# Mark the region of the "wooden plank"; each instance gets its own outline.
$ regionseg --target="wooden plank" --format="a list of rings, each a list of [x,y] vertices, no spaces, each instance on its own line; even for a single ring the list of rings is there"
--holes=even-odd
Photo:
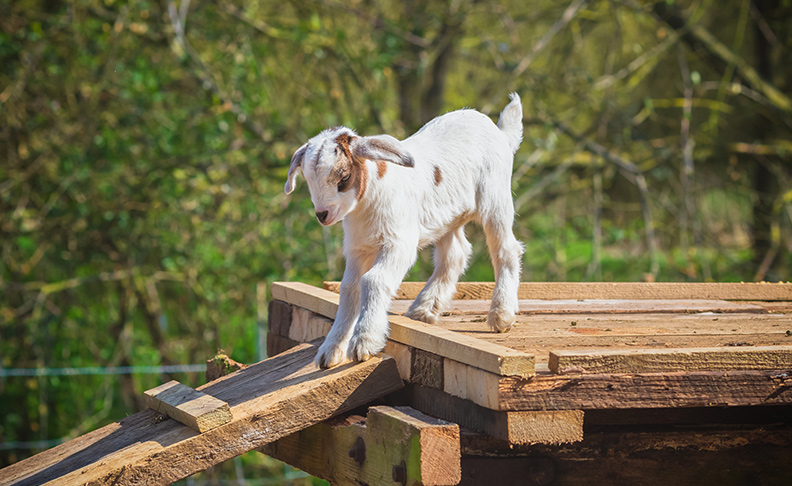
[[[549,363],[550,370],[557,374],[582,373],[629,373],[683,371],[752,370],[792,368],[792,345],[787,346],[762,346],[723,348],[630,349],[590,350],[567,350],[550,352]]]
[[[232,421],[232,415],[229,405],[223,401],[182,384],[175,380],[172,380],[159,386],[144,392],[146,399],[146,406],[153,410],[167,415],[201,433]]]
[[[792,369],[776,370],[722,371],[573,375],[538,375],[530,380],[518,380],[505,377],[500,381],[499,410],[582,410],[605,409],[654,408],[746,406],[792,404]]]
[[[518,315],[514,327],[507,333],[490,333],[485,323],[486,315],[476,316],[451,316],[442,318],[438,326],[452,331],[466,333],[491,341],[504,340],[512,341],[527,338],[565,335],[570,337],[577,335],[615,335],[634,336],[660,334],[692,335],[697,334],[742,334],[792,331],[792,320],[787,316],[779,314],[709,314],[662,314],[620,315],[602,314],[544,315],[540,316]]]
[[[260,451],[338,486],[357,486],[361,484],[446,485],[456,484],[461,480],[459,427],[455,424],[433,418],[408,407],[375,406],[370,408],[366,419],[356,416],[323,422],[264,446]]]
[[[288,328],[292,321],[292,306],[282,301],[276,300],[271,300],[268,306],[268,322],[269,332],[286,337],[288,336]]]
[[[303,344],[285,337],[269,332],[267,335],[267,353],[268,357],[272,357],[297,346]]]
[[[444,371],[443,367],[444,361],[444,357],[415,348],[413,355],[411,382],[421,385],[442,390],[444,387]]]
[[[622,282],[520,282],[518,299],[543,299],[547,300],[560,299],[643,299],[657,300],[676,299],[699,299],[749,301],[792,301],[792,283],[672,283],[660,282],[644,283]],[[490,282],[459,282],[455,299],[491,299],[494,283]],[[425,284],[424,282],[403,282],[397,294],[398,299],[414,300]],[[324,288],[338,293],[339,282],[325,282]]]
[[[333,323],[331,319],[321,316],[301,307],[294,306],[292,309],[292,320],[287,336],[291,339],[298,342],[309,342],[327,335]]]
[[[396,361],[399,372],[403,380],[410,381],[412,377],[413,350],[408,346],[389,340],[386,344],[383,353],[390,355]]]
[[[547,363],[549,350],[560,350],[585,347],[609,349],[694,347],[717,347],[785,345],[792,345],[792,339],[787,333],[792,334],[792,325],[788,316],[772,314],[704,314],[691,315],[671,314],[617,315],[600,315],[540,316],[518,316],[517,322],[508,334],[496,334],[487,332],[483,317],[460,316],[443,318],[438,325],[451,331],[464,333],[476,338],[516,349],[535,356],[536,364]]]
[[[174,420],[161,420],[162,415],[148,409],[0,470],[0,485],[140,484],[155,485],[168,484],[197,472],[383,396],[404,386],[393,359],[383,354],[361,363],[350,363],[325,371],[317,369],[313,363],[318,344],[305,344],[204,385],[198,390],[230,404],[233,421],[201,434]]]
[[[403,391],[396,394],[393,399],[400,400],[414,408],[428,414],[492,436],[508,442],[513,445],[540,444],[556,444],[577,442],[583,438],[583,412],[576,410],[550,411],[495,411],[477,405],[471,401],[462,399],[445,393],[441,390],[415,385],[408,385]]]
[[[653,313],[677,313],[686,314],[707,312],[720,313],[764,313],[768,310],[759,305],[721,300],[621,300],[609,299],[549,300],[533,300],[522,299],[518,302],[521,315],[539,314],[630,314]],[[481,315],[486,313],[490,305],[490,300],[454,300],[445,315]],[[399,314],[406,313],[413,301],[399,300],[394,300],[390,311]]]
[[[415,348],[422,349],[446,357],[501,375],[512,375],[525,377],[534,375],[534,357],[504,346],[495,345],[469,336],[457,334],[438,327],[429,325],[400,316],[389,317],[390,331],[389,339]],[[273,297],[312,311],[327,317],[334,318],[338,307],[338,295],[328,291],[297,282],[275,283],[272,287]]]
[[[669,429],[599,428],[578,444],[554,446],[535,445],[519,453],[505,451],[499,456],[488,450],[477,456],[463,454],[461,486],[489,484],[543,486],[561,484],[569,486],[611,485],[624,486],[631,485],[654,486],[685,485],[777,485],[792,484],[792,428],[787,425],[769,428],[687,430]]]
[[[499,397],[501,376],[446,358],[443,363],[444,377],[444,384],[442,389],[447,393],[473,402],[483,407],[495,410],[499,410]]]

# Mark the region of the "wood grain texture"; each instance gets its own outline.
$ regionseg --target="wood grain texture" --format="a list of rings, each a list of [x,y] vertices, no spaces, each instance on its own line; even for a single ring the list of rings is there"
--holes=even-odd
[[[332,320],[314,313],[309,310],[297,306],[293,306],[291,311],[292,319],[291,324],[288,328],[288,332],[287,337],[298,342],[309,342],[327,335],[333,323]]]
[[[416,348],[425,350],[444,357],[448,357],[500,375],[512,375],[525,377],[534,375],[534,357],[504,346],[495,345],[472,337],[451,332],[439,327],[429,325],[400,316],[389,317],[390,329],[389,339]],[[328,291],[297,282],[281,283],[272,285],[273,297],[312,311],[326,317],[335,318],[338,305],[338,295]]]
[[[792,284],[788,283],[668,283],[598,282],[594,283],[582,282],[520,282],[518,298],[523,299],[541,299],[545,300],[568,299],[645,299],[654,300],[697,299],[748,301],[792,301]],[[494,283],[490,282],[459,282],[455,299],[491,299]],[[414,300],[424,285],[424,282],[403,282],[397,293],[397,299]],[[324,282],[324,288],[337,293],[339,288],[339,282]]]
[[[537,445],[522,449],[518,455],[509,449],[504,449],[502,454],[495,454],[490,447],[477,456],[463,455],[462,466],[463,478],[460,485],[504,485],[547,486],[552,485],[585,486],[595,485],[624,486],[716,485],[727,486],[792,484],[792,426],[777,425],[770,427],[683,430],[667,428],[601,428],[587,434],[582,442],[569,445]]]
[[[549,369],[557,374],[582,373],[631,373],[677,371],[711,371],[781,369],[792,369],[792,345],[788,346],[758,346],[723,348],[632,349],[594,350],[567,350],[550,352]]]
[[[374,357],[365,362],[342,365],[331,370],[319,370],[312,364],[318,344],[303,344],[287,352],[221,378],[200,388],[204,392],[228,403],[234,416],[231,422],[201,434],[174,420],[162,420],[162,416],[152,410],[143,411],[0,470],[0,485],[140,484],[155,485],[168,484],[363,404],[401,388],[403,384],[392,358],[385,356]]]
[[[269,332],[282,336],[288,336],[288,327],[291,323],[292,319],[291,313],[292,311],[292,306],[282,301],[276,300],[270,300],[268,307],[268,324]]]
[[[367,484],[444,485],[455,485],[461,480],[460,459],[460,436],[458,425],[433,418],[408,407],[375,406],[370,408],[366,418],[355,416],[342,419],[333,419],[313,426],[263,447],[260,451],[339,486]],[[394,468],[400,468],[403,475],[398,482],[394,481]]]
[[[734,302],[723,300],[618,300],[614,299],[544,300],[533,300],[521,299],[519,303],[520,314],[526,315],[535,314],[625,314],[660,313],[688,314],[705,312],[722,313],[766,313],[767,309],[759,305],[740,302]],[[489,309],[490,300],[454,300],[445,315],[481,315]],[[394,300],[391,307],[390,312],[404,315],[413,301],[399,300]]]
[[[504,377],[501,381],[499,404],[500,410],[582,410],[605,409],[654,408],[771,405],[792,404],[792,370],[783,370],[719,371],[574,375],[542,375],[529,380],[517,380]]]
[[[272,357],[297,346],[301,343],[279,335],[269,332],[266,337],[267,355],[268,357]]]
[[[464,333],[482,340],[513,348],[535,356],[537,366],[548,363],[550,351],[560,351],[568,349],[646,349],[711,347],[792,346],[792,337],[786,333],[792,330],[792,322],[787,315],[779,314],[740,314],[678,314],[572,315],[518,316],[517,322],[510,332],[505,334],[493,334],[482,329],[484,316],[452,316],[442,318],[439,326],[454,332]]]
[[[182,384],[175,380],[172,380],[159,386],[144,392],[146,399],[146,406],[154,411],[162,413],[201,433],[232,421],[232,413],[228,404],[223,401]]]
[[[445,393],[441,390],[415,385],[410,385],[390,398],[399,401],[425,413],[458,424],[463,427],[490,435],[515,445],[522,445],[543,443],[550,444],[569,443],[581,440],[583,436],[583,412],[574,410],[554,411],[515,411],[509,412],[490,410],[474,403]]]

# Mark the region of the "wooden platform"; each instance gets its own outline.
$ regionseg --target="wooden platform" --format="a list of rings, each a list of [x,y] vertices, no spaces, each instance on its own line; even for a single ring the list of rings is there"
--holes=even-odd
[[[390,400],[460,425],[466,431],[486,437],[489,444],[506,443],[509,449],[532,451],[541,443],[558,451],[577,443],[585,444],[594,424],[607,422],[606,427],[671,426],[691,423],[718,424],[725,410],[740,410],[740,423],[751,423],[774,410],[792,421],[792,284],[521,284],[520,314],[512,331],[505,333],[492,333],[485,322],[493,284],[461,283],[452,306],[435,327],[402,316],[424,284],[404,282],[391,309],[391,334],[385,352],[393,356],[407,387]],[[299,283],[274,284],[270,312],[269,352],[276,353],[302,341],[326,335],[338,306],[338,284],[330,282],[320,289]],[[792,429],[786,428],[777,441],[792,448]],[[463,483],[471,478],[463,456]]]
[[[392,308],[389,339],[383,354],[363,363],[347,363],[326,371],[312,364],[318,345],[329,330],[338,307],[337,284],[328,283],[325,290],[299,283],[275,283],[269,309],[268,360],[247,367],[220,356],[207,369],[210,382],[195,391],[173,381],[148,391],[149,402],[175,419],[148,409],[0,470],[0,485],[77,484],[167,484],[253,449],[259,450],[339,485],[380,484],[417,485],[550,484],[792,484],[792,412],[792,284],[522,284],[518,321],[509,333],[493,333],[485,325],[492,284],[460,283],[457,301],[435,327],[402,316],[423,284],[404,283]]]

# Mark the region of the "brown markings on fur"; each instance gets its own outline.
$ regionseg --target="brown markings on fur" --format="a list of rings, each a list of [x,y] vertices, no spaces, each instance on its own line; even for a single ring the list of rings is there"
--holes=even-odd
[[[438,186],[442,181],[443,180],[441,171],[439,167],[435,165],[434,171],[434,175],[435,185]]]
[[[387,169],[387,163],[383,161],[379,160],[380,161],[376,161],[377,167],[377,175],[379,179],[382,179],[386,173]]]
[[[333,170],[333,183],[338,184],[340,192],[345,192],[353,188],[356,190],[356,200],[360,200],[365,193],[367,187],[368,177],[368,173],[364,161],[353,154],[350,147],[352,136],[346,133],[342,133],[336,137],[335,141],[340,149],[343,155],[337,162]],[[349,179],[345,183],[341,180],[349,174]]]

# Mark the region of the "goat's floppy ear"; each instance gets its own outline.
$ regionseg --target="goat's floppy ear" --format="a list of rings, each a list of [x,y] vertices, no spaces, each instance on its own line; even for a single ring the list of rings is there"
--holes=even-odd
[[[307,147],[308,143],[306,143],[297,150],[292,157],[286,183],[285,182],[284,190],[287,195],[294,191],[297,176],[302,170],[302,165]]]
[[[363,159],[386,161],[407,167],[414,167],[414,161],[412,156],[403,147],[400,141],[393,137],[388,135],[380,135],[358,138],[353,140],[351,147],[353,154],[357,157]]]

